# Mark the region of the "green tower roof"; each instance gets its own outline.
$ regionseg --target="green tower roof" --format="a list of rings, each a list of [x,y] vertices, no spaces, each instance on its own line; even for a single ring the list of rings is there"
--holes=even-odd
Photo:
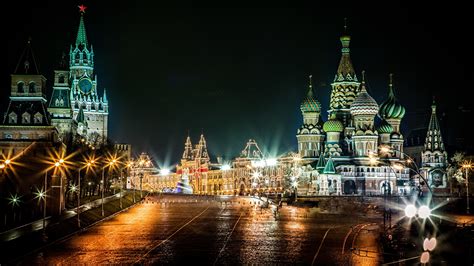
[[[335,174],[336,172],[333,161],[331,157],[329,157],[328,161],[327,161],[323,171],[324,174]]]
[[[323,168],[324,170],[325,165],[324,154],[321,154],[317,163],[316,168],[317,170],[321,170],[321,172]]]
[[[88,44],[87,39],[86,32],[84,24],[84,16],[82,12],[81,15],[79,27],[76,40],[76,46],[82,45],[86,48]]]

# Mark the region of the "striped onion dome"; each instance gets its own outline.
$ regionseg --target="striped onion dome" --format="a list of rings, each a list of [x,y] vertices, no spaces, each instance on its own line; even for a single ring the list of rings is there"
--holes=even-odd
[[[393,87],[392,79],[392,75],[390,75],[389,94],[388,99],[381,104],[379,112],[380,117],[384,119],[401,119],[404,117],[405,113],[405,109],[397,100],[394,94]]]
[[[378,133],[383,134],[389,134],[393,132],[393,128],[391,124],[389,123],[384,119],[382,119],[382,121],[380,125],[379,125],[377,129]]]
[[[367,91],[365,86],[365,82],[364,73],[363,74],[363,79],[361,85],[361,90],[358,94],[356,98],[350,107],[350,111],[353,116],[360,115],[373,115],[375,116],[378,112],[379,110],[377,102],[369,95]]]
[[[313,95],[313,93],[311,81],[311,77],[310,75],[310,80],[309,89],[306,97],[301,104],[300,108],[303,113],[306,112],[315,112],[320,113],[321,111],[321,106],[320,102],[315,99]]]

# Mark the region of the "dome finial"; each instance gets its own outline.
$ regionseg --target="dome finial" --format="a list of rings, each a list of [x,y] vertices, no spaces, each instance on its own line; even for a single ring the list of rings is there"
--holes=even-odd
[[[312,75],[309,75],[309,84],[308,95],[307,93],[308,97],[313,97],[312,81]]]
[[[393,86],[393,73],[390,73],[389,75],[390,79],[389,88],[389,98],[394,98],[395,96],[394,97]]]
[[[344,34],[347,34],[347,19],[345,16],[344,21]]]
[[[365,70],[363,70],[362,72],[362,76],[361,89],[361,93],[362,91],[366,92],[365,76]]]

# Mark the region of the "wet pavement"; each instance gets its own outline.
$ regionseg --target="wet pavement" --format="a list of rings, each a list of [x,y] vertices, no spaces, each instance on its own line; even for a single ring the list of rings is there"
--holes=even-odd
[[[381,256],[377,243],[379,232],[380,217],[371,218],[366,216],[353,214],[320,214],[317,208],[298,208],[290,206],[283,206],[275,217],[274,207],[261,208],[262,201],[254,198],[246,197],[214,197],[183,195],[161,195],[150,197],[135,207],[52,246],[47,247],[37,253],[21,259],[17,263],[21,265],[42,264],[107,264],[111,263],[130,264],[180,264],[191,263],[208,265],[233,264],[272,264],[357,265],[379,265]]]

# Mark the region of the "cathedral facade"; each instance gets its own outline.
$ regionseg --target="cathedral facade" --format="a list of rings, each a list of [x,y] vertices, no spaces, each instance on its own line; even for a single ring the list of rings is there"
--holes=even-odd
[[[422,158],[422,167],[418,168],[414,160],[403,150],[404,138],[400,127],[406,112],[404,106],[397,100],[392,74],[386,88],[387,96],[380,104],[372,97],[367,85],[364,70],[359,77],[355,72],[350,56],[350,36],[345,35],[340,38],[342,44],[341,59],[331,86],[331,93],[327,119],[323,118],[321,105],[313,89],[312,81],[310,77],[306,96],[300,105],[303,121],[296,135],[299,150],[281,155],[276,158],[268,158],[263,154],[255,140],[249,140],[239,156],[227,163],[219,162],[211,163],[204,136],[200,137],[199,142],[194,148],[189,137],[185,141],[183,156],[176,168],[176,173],[157,177],[158,183],[157,190],[166,191],[175,191],[181,180],[188,180],[194,194],[233,195],[294,193],[299,196],[388,195],[406,195],[428,190],[437,193],[447,193],[447,181],[445,170],[447,163],[447,156],[442,139],[434,104]]]
[[[328,119],[324,122],[322,118],[321,104],[314,95],[311,80],[307,94],[300,107],[303,117],[303,124],[297,131],[298,153],[305,161],[316,166],[313,174],[321,176],[314,191],[320,195],[330,195],[355,194],[359,195],[382,194],[404,194],[409,192],[414,184],[409,184],[410,170],[406,165],[406,157],[403,151],[403,136],[400,130],[400,125],[405,113],[405,109],[398,101],[395,96],[392,75],[388,87],[388,98],[379,105],[370,94],[367,88],[364,71],[360,80],[355,72],[350,56],[350,36],[345,35],[340,38],[342,45],[342,55],[333,81],[328,112]]]

